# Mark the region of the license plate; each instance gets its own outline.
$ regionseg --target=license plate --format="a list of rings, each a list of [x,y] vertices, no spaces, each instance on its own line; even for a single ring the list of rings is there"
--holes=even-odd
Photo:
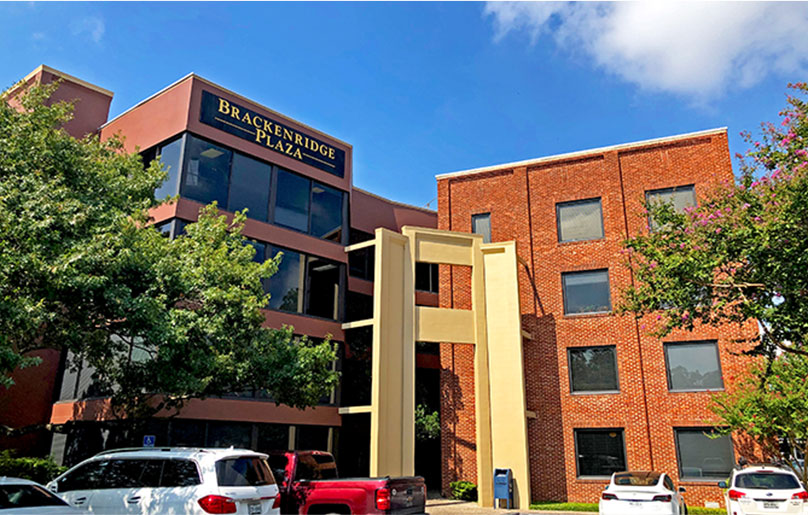
[[[638,507],[642,506],[642,504],[641,502],[631,501],[629,502],[629,506],[634,507]]]
[[[261,515],[262,511],[262,508],[261,503],[251,503],[249,504],[248,505],[248,515]]]
[[[779,507],[779,503],[775,502],[763,502],[763,505],[764,509],[778,509]]]

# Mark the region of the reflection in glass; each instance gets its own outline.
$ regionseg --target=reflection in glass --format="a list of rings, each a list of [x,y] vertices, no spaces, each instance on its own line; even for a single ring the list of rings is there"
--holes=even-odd
[[[600,199],[592,200],[578,201],[559,204],[557,208],[558,220],[559,241],[564,242],[603,238],[602,210]]]
[[[221,208],[227,205],[229,172],[232,154],[230,150],[197,138],[190,135],[186,151],[184,174],[181,196],[206,204],[217,201]]]
[[[683,212],[687,207],[696,206],[696,201],[694,188],[693,184],[688,186],[684,186],[655,190],[646,192],[646,200],[650,205],[671,203],[675,211],[679,212]],[[658,227],[657,223],[649,217],[649,227],[653,230]]]
[[[271,175],[271,166],[238,153],[234,153],[233,160],[227,210],[233,212],[244,209],[248,209],[247,216],[256,220],[266,221],[268,216],[269,194]]]
[[[562,273],[562,278],[564,294],[564,314],[602,313],[611,311],[608,270],[600,270],[596,271]]]
[[[210,447],[231,447],[251,449],[252,431],[252,425],[247,423],[227,422],[210,422],[208,428],[207,445]]]
[[[616,351],[614,346],[598,347],[572,348],[568,349],[571,380],[571,388],[573,392],[619,391],[616,357]]]
[[[325,239],[338,242],[342,242],[343,212],[343,193],[339,190],[314,182],[312,186],[311,209],[311,235]]]
[[[271,247],[270,257],[274,257],[280,251],[283,255],[278,270],[269,280],[269,292],[271,296],[269,302],[269,308],[273,309],[298,313],[302,311],[303,290],[305,266],[305,257],[297,252]]]
[[[178,194],[178,186],[180,171],[180,162],[183,138],[180,138],[161,147],[160,152],[160,160],[164,170],[169,174],[164,183],[155,191],[155,198],[159,200],[169,196],[173,196]]]
[[[677,429],[676,434],[676,442],[679,455],[680,478],[701,478],[724,479],[729,476],[733,466],[734,460],[731,440],[729,436],[723,435],[716,438],[711,429]],[[714,437],[709,438],[708,434]]]
[[[622,429],[586,430],[580,429],[575,431],[577,458],[578,476],[598,476],[609,477],[612,473],[626,470],[625,452],[623,438],[623,433]]]
[[[308,286],[306,314],[332,319],[338,319],[339,293],[340,264],[316,257],[309,257],[308,266]]]
[[[694,390],[723,389],[723,382],[716,342],[690,342],[686,343],[665,343],[665,350],[668,372],[669,390]]]
[[[482,235],[484,243],[491,243],[491,232],[490,213],[480,214],[472,215],[472,233]]]
[[[275,208],[275,223],[301,231],[308,232],[310,181],[302,177],[279,169],[277,179],[277,190]]]

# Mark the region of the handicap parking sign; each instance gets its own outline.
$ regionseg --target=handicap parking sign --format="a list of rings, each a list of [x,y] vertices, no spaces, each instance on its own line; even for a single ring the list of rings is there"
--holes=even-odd
[[[155,435],[144,435],[143,440],[143,447],[154,447],[156,438]]]

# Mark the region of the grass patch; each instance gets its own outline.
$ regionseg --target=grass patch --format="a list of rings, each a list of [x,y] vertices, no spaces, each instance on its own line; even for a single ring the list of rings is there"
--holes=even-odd
[[[539,501],[530,505],[530,509],[539,510],[564,511],[598,512],[598,503],[579,503],[563,502]]]
[[[598,512],[598,503],[573,503],[565,502],[539,501],[530,505],[530,509],[535,510],[560,511]],[[711,508],[688,506],[688,511],[689,515],[726,515],[726,510],[718,508]]]

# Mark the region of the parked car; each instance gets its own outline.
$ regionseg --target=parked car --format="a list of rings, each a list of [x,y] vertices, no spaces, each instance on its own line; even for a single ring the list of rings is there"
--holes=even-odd
[[[336,464],[331,454],[319,451],[290,451],[286,452],[270,453],[269,462],[280,486],[281,504],[282,513],[311,514],[315,513],[364,514],[425,514],[426,488],[423,477],[375,478],[355,478],[339,479]]]
[[[718,483],[719,487],[728,489],[725,495],[728,515],[787,514],[808,514],[808,494],[796,475],[788,469],[772,464],[764,465],[751,465],[733,470],[728,482],[723,481]]]
[[[47,488],[59,494],[74,507],[106,514],[226,514],[257,515],[278,514],[280,505],[278,489],[267,461],[267,455],[244,449],[182,448],[140,448],[106,451],[80,463],[49,483]]]
[[[599,503],[599,514],[604,515],[628,515],[636,513],[649,514],[682,515],[687,514],[688,510],[682,494],[686,490],[682,487],[676,489],[672,480],[667,474],[650,471],[629,471],[613,473],[609,484],[602,493]]]
[[[75,515],[83,512],[69,506],[66,502],[37,483],[29,480],[11,477],[0,477],[0,512],[4,515]]]

